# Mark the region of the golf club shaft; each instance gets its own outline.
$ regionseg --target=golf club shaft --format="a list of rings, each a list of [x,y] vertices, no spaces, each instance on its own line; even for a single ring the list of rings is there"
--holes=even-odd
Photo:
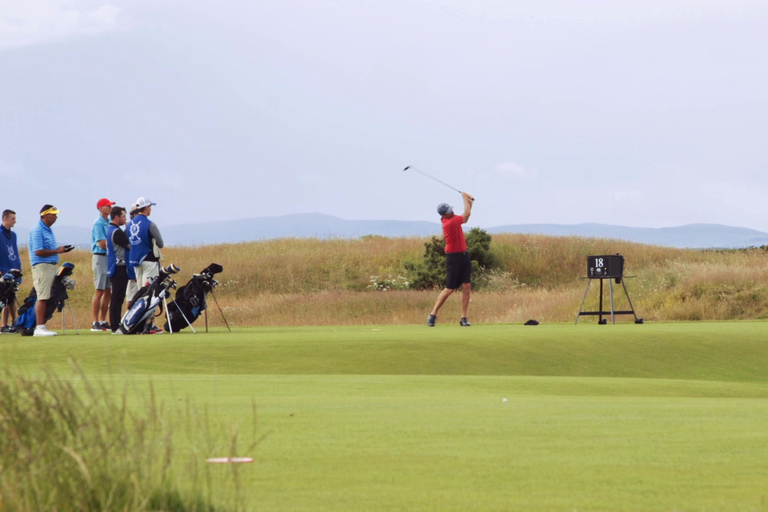
[[[411,170],[419,173],[457,192],[461,194],[463,192],[457,189],[435,177],[412,166],[409,166],[404,169],[404,171]]]

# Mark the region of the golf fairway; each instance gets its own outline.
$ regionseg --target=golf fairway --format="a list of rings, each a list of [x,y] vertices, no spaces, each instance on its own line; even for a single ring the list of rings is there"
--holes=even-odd
[[[219,422],[223,446],[231,429],[250,432],[254,403],[257,409],[258,434],[269,434],[251,453],[237,453],[256,460],[238,469],[249,510],[644,510],[739,511],[768,509],[768,322],[728,322],[631,325],[477,325],[465,330],[455,326],[379,326],[324,328],[254,328],[168,336],[112,336],[89,332],[50,339],[0,337],[0,356],[10,370],[33,375],[45,366],[66,376],[69,358],[76,359],[89,377],[144,390],[151,380],[156,398],[170,406],[191,403]]]

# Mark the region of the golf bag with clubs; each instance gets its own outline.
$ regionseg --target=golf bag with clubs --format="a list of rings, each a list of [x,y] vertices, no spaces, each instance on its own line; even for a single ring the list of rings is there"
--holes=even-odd
[[[170,276],[179,272],[180,268],[172,264],[159,270],[159,274],[153,281],[140,289],[132,299],[132,305],[122,318],[119,328],[123,334],[138,334],[143,332],[149,321],[151,326],[153,318],[163,313],[162,304],[166,301],[171,289],[176,289],[176,283]]]
[[[194,274],[188,283],[179,288],[176,293],[175,300],[168,305],[168,311],[169,321],[165,324],[164,329],[177,332],[194,322],[207,307],[207,296],[219,283],[212,276],[223,271],[223,267],[217,263],[212,263],[198,274]]]
[[[20,284],[20,280],[22,276],[22,272],[17,269],[12,269],[0,277],[0,313],[6,307],[16,301],[16,295]]]
[[[45,314],[45,322],[48,322],[56,311],[62,312],[65,305],[69,298],[67,291],[75,288],[76,281],[70,277],[76,265],[65,261],[60,267],[57,272],[52,285],[51,295],[47,302]],[[16,321],[16,325],[22,336],[31,336],[34,332],[37,321],[35,307],[37,300],[37,294],[36,289],[32,288],[29,295],[18,310],[18,316]]]

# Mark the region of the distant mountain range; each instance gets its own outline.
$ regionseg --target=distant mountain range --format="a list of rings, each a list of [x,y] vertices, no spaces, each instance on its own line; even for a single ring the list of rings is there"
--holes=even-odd
[[[402,237],[440,235],[441,229],[439,222],[409,221],[351,221],[323,214],[296,214],[290,215],[181,225],[159,226],[167,245],[207,245],[292,237],[303,238],[356,238],[368,235],[391,237]],[[522,233],[558,236],[577,236],[616,239],[648,244],[681,248],[739,248],[768,245],[768,233],[750,229],[713,224],[691,224],[677,227],[659,228],[640,228],[589,223],[573,225],[543,224],[509,225],[483,228],[490,233]],[[57,225],[53,228],[60,244],[70,244],[88,248],[91,228]],[[26,244],[29,228],[17,227],[20,244]]]

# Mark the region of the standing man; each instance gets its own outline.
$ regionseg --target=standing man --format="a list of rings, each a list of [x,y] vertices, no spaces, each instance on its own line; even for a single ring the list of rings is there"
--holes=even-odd
[[[56,332],[48,330],[45,324],[45,318],[47,303],[51,296],[52,287],[56,273],[56,265],[59,260],[58,255],[72,250],[74,246],[58,246],[51,227],[57,221],[57,216],[60,211],[50,204],[45,204],[40,211],[40,221],[31,228],[29,235],[29,254],[34,286],[37,294],[37,300],[35,305],[36,325],[33,336],[56,336]]]
[[[126,310],[130,309],[133,303],[133,298],[139,290],[136,277],[135,268],[129,264],[127,264],[128,281],[126,293]],[[138,214],[138,206],[134,203],[130,208],[130,220],[132,221]],[[126,225],[124,230],[127,234],[129,226],[131,221],[126,221]]]
[[[109,225],[107,219],[115,203],[103,197],[96,203],[100,214],[93,223],[92,232],[92,268],[94,275],[94,283],[95,291],[92,301],[93,324],[90,331],[107,331],[110,325],[106,322],[107,312],[110,303],[112,290],[107,271],[107,232]]]
[[[157,205],[145,197],[140,197],[136,202],[137,214],[128,225],[127,232],[130,244],[129,257],[129,263],[135,270],[137,285],[140,289],[145,286],[153,279],[159,276],[160,249],[164,247],[164,243],[157,225],[148,218],[152,211],[152,206]],[[162,329],[149,324],[144,333],[155,334],[163,333]]]
[[[465,192],[461,192],[464,204],[464,213],[460,216],[454,215],[453,207],[445,203],[438,204],[437,211],[441,216],[442,227],[445,240],[446,264],[447,276],[445,289],[441,291],[434,307],[427,320],[427,325],[431,327],[435,326],[438,312],[448,297],[458,288],[462,287],[462,304],[460,326],[471,326],[467,318],[467,313],[470,299],[471,283],[471,261],[462,227],[469,219],[474,198]]]
[[[6,209],[2,215],[2,225],[0,228],[0,276],[14,269],[21,270],[21,262],[18,255],[17,238],[16,233],[11,230],[14,226],[16,222],[16,213],[10,209]],[[16,298],[14,294],[8,301],[3,312],[3,326],[0,330],[3,333],[16,333],[15,321],[16,317]],[[21,278],[19,278],[17,283],[21,284]]]
[[[107,262],[108,274],[112,287],[111,301],[109,306],[110,316],[110,325],[113,334],[123,334],[119,329],[121,319],[122,307],[129,279],[127,267],[130,245],[127,235],[121,228],[126,222],[126,212],[124,208],[117,206],[111,208],[110,216],[112,220],[107,231]]]

